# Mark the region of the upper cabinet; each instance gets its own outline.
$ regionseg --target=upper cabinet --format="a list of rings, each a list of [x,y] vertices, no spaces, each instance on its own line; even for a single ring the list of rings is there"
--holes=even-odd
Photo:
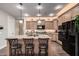
[[[36,22],[37,21],[26,21],[26,29],[36,29],[36,24],[37,26]]]
[[[52,21],[50,22],[51,21],[46,21],[45,24],[45,29],[53,29],[53,22]]]
[[[28,17],[30,18],[25,18],[24,21],[24,25],[25,29],[30,29],[37,30],[38,26],[38,25],[43,26],[46,28],[44,29],[51,30],[53,29],[53,20],[50,16],[49,18],[47,17],[48,18],[43,17],[45,18],[40,18],[40,21],[39,18],[32,18]],[[40,28],[41,28],[41,27],[40,26]]]

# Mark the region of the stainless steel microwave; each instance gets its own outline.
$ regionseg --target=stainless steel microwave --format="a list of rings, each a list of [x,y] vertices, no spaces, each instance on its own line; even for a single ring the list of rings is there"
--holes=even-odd
[[[45,29],[45,25],[37,25],[37,29]]]

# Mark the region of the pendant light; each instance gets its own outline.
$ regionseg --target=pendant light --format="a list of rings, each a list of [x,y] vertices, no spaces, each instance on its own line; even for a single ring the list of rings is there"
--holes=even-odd
[[[24,4],[20,3],[19,4],[20,16],[19,23],[23,23],[23,19],[22,15],[23,5]]]
[[[37,15],[39,19],[37,21],[38,25],[40,25],[42,23],[40,17],[41,16],[40,11],[41,7],[41,3],[38,3],[38,15]]]
[[[45,25],[45,20],[41,19],[41,9],[43,8],[41,3],[38,3],[38,8],[39,6],[38,11],[38,16],[37,25]]]
[[[21,3],[19,3],[19,9],[20,13],[19,18],[19,35],[23,35],[23,19],[22,15],[23,9],[23,4]]]

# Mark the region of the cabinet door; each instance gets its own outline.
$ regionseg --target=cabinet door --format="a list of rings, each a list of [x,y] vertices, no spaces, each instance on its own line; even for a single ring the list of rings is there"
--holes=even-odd
[[[34,29],[35,30],[37,25],[36,22],[37,21],[30,21],[30,29]]]
[[[26,29],[31,29],[30,21],[26,21]]]
[[[46,23],[45,21],[45,29],[53,29],[53,26],[52,28],[53,24],[51,21],[47,21]]]
[[[26,29],[36,29],[37,24],[36,23],[35,21],[27,21],[26,24]]]

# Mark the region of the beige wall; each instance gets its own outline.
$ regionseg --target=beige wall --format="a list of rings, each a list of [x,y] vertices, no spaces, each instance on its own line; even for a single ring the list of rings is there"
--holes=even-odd
[[[58,25],[60,25],[64,22],[69,21],[71,20],[72,12],[72,10],[69,11],[58,18]]]
[[[73,20],[72,18],[77,15],[79,15],[79,6],[77,6],[75,7],[64,14],[58,18],[58,25],[60,25],[64,22],[70,21]]]

